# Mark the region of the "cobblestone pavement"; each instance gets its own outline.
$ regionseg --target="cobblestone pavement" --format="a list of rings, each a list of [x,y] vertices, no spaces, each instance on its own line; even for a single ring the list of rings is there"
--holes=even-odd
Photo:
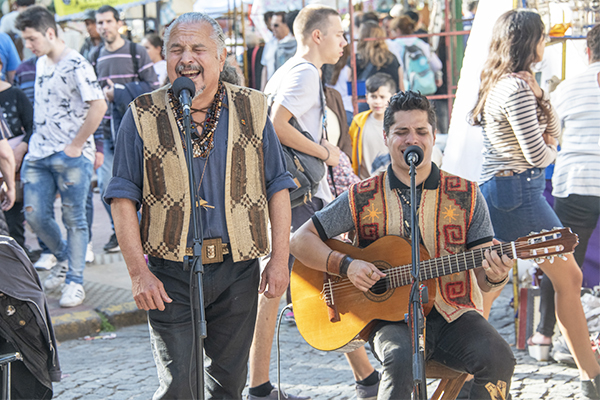
[[[63,375],[62,382],[55,384],[55,398],[60,400],[75,399],[149,399],[158,386],[157,377],[151,353],[146,325],[137,325],[117,330],[115,338],[103,340],[73,340],[60,343],[59,352]],[[280,340],[281,346],[281,380],[283,389],[295,394],[309,395],[316,399],[350,399],[355,398],[352,374],[342,354],[317,351],[305,343],[294,326],[282,323]],[[581,399],[577,369],[551,362],[537,362],[524,351],[514,350],[518,363],[512,383],[511,394],[513,399]],[[495,302],[490,321],[509,343],[514,344],[514,332],[512,314],[509,304],[511,296],[510,288],[506,288],[500,298]],[[276,354],[274,350],[271,365],[271,381],[277,382],[276,363]],[[437,383],[433,381],[428,384],[428,393],[432,395]],[[376,361],[370,356],[374,366]]]

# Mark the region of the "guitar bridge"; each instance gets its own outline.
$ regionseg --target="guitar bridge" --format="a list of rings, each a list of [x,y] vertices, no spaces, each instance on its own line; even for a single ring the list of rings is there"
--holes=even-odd
[[[331,275],[324,273],[324,281],[323,288],[320,294],[322,301],[324,299],[326,306],[327,304],[329,321],[332,322],[340,322],[340,315],[338,311],[335,303],[333,289],[333,285],[337,279],[336,278],[332,279]]]

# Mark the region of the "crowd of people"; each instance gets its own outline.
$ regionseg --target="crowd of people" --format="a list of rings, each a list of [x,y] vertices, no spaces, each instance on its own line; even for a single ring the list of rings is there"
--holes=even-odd
[[[114,231],[104,251],[122,251],[132,282],[133,297],[138,307],[148,311],[151,344],[160,382],[155,399],[193,398],[197,390],[205,390],[209,398],[240,398],[249,373],[249,399],[309,399],[281,391],[270,382],[269,371],[272,344],[280,300],[285,292],[290,303],[289,278],[295,260],[337,282],[344,279],[357,291],[368,292],[388,275],[367,260],[355,259],[328,246],[328,239],[344,237],[363,249],[390,235],[410,239],[410,174],[403,152],[410,146],[419,146],[425,154],[417,170],[417,197],[422,245],[433,258],[481,249],[473,269],[438,278],[433,307],[426,320],[425,357],[474,376],[462,389],[461,398],[507,398],[516,361],[509,346],[487,321],[491,305],[507,281],[516,254],[497,254],[498,245],[539,230],[569,225],[581,238],[576,254],[539,265],[546,277],[542,281],[542,320],[529,345],[549,344],[556,320],[579,369],[583,396],[600,400],[600,367],[591,349],[580,298],[581,265],[590,235],[600,214],[600,133],[595,116],[600,102],[600,24],[590,30],[587,41],[588,69],[583,76],[562,83],[552,99],[535,80],[530,67],[543,58],[546,35],[540,15],[530,10],[508,11],[497,20],[472,119],[484,131],[484,164],[479,184],[445,172],[435,142],[446,117],[425,97],[444,89],[444,66],[426,39],[405,36],[423,32],[419,14],[412,11],[386,19],[372,12],[357,16],[356,78],[366,91],[356,116],[349,96],[350,48],[339,12],[326,6],[310,5],[297,12],[265,13],[265,45],[247,51],[248,88],[227,51],[220,23],[199,11],[178,16],[161,34],[150,33],[138,44],[121,36],[123,24],[119,11],[107,5],[85,13],[88,36],[79,52],[66,46],[51,12],[29,0],[17,0],[18,10],[0,25],[12,23],[30,56],[15,65],[5,54],[0,33],[0,64],[5,79],[0,82],[0,170],[4,177],[1,233],[12,237],[25,249],[25,220],[37,236],[42,252],[35,268],[51,270],[43,284],[46,290],[62,289],[61,307],[75,307],[85,300],[83,273],[87,261],[91,261],[93,173]],[[364,345],[344,354],[355,377],[357,399],[409,399],[413,389],[411,332],[403,321],[377,321],[368,332],[368,342],[382,369],[371,364]],[[192,203],[186,162],[190,164],[205,245],[211,248],[202,254],[207,336],[204,340],[205,388],[199,388],[195,378],[193,299],[189,289],[196,284],[185,258],[195,254]],[[328,170],[306,202],[292,208],[289,194],[299,187],[286,166],[284,147],[312,157]],[[183,106],[169,84],[181,77],[191,78],[197,91],[191,102],[191,153],[186,152]],[[543,197],[545,168],[556,160],[554,210]],[[58,193],[67,237],[63,238],[53,210]],[[20,59],[11,35],[6,35]]]

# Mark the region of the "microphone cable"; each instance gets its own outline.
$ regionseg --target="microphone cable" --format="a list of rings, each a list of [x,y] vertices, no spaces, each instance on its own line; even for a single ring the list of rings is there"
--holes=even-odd
[[[279,338],[281,322],[283,318],[284,314],[286,310],[292,310],[292,303],[289,303],[282,309],[279,315],[277,323],[276,336],[277,360],[277,380],[278,396],[278,400],[281,400],[282,396],[282,390],[280,382],[280,343]]]

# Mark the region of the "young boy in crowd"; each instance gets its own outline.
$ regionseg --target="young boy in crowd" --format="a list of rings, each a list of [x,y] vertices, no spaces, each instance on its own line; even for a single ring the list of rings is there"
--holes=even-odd
[[[357,115],[353,118],[349,133],[352,139],[352,165],[355,172],[361,179],[366,179],[382,169],[386,168],[390,159],[388,150],[384,142],[383,125],[384,113],[389,101],[395,90],[395,82],[389,74],[383,73],[376,73],[367,79],[366,84],[367,95],[366,100],[370,109]]]

